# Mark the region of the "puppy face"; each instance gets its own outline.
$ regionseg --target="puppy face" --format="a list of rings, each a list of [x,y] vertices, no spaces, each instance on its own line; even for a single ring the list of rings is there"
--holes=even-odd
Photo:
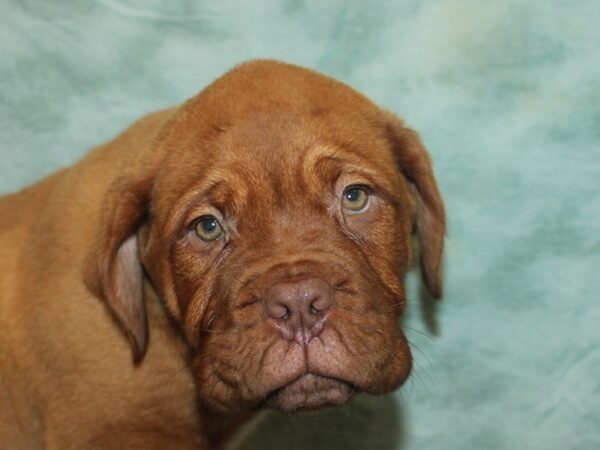
[[[113,290],[122,299],[112,303],[115,310],[132,284],[117,279],[136,276],[138,263],[178,324],[192,350],[192,366],[201,400],[213,408],[227,413],[269,406],[288,411],[343,403],[355,392],[383,393],[395,389],[406,379],[412,366],[409,348],[398,322],[405,303],[403,277],[411,257],[411,236],[415,228],[421,228],[423,270],[433,270],[429,280],[436,280],[443,232],[443,212],[427,156],[413,134],[393,118],[344,85],[297,67],[264,62],[238,67],[188,103],[165,134],[156,153],[161,156],[144,209],[134,234],[139,257],[123,262],[112,282],[123,286]],[[126,317],[121,319],[137,347],[145,331]],[[436,250],[427,245],[427,238],[440,244]],[[109,272],[119,265],[108,262]]]

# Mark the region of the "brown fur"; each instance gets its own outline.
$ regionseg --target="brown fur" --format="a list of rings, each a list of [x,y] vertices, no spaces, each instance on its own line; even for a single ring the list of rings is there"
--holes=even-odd
[[[178,108],[158,112],[141,119],[116,139],[94,150],[78,163],[16,194],[0,198],[0,441],[5,448],[145,448],[219,448],[234,429],[258,409],[270,405],[285,409],[328,403],[318,395],[313,405],[294,389],[279,403],[264,400],[307,371],[322,377],[312,385],[316,391],[342,380],[345,388],[377,394],[395,389],[407,378],[411,367],[410,351],[397,321],[404,307],[403,278],[411,256],[411,234],[416,231],[420,244],[423,279],[433,296],[441,296],[440,266],[444,229],[444,212],[427,153],[415,133],[398,120],[343,84],[305,69],[271,61],[254,61],[235,68]],[[315,275],[329,284],[336,297],[322,334],[305,348],[283,340],[261,307],[260,297],[275,282]],[[367,212],[350,216],[339,209],[339,199],[346,185],[368,184],[374,192]],[[226,229],[227,241],[203,243],[190,230],[190,223],[203,214],[219,214]],[[333,403],[347,399],[336,387]]]

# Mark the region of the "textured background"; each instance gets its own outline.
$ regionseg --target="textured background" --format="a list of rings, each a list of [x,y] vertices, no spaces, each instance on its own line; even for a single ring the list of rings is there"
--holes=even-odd
[[[347,82],[401,116],[420,131],[432,155],[449,214],[444,301],[436,306],[420,300],[417,273],[409,275],[411,301],[406,326],[415,350],[416,372],[404,388],[393,396],[359,399],[348,407],[315,415],[270,418],[253,436],[252,449],[372,449],[377,450],[600,449],[600,2],[596,0],[562,1],[537,0],[279,1],[104,0],[100,1],[0,0],[0,193],[15,190],[80,157],[91,146],[108,139],[141,114],[182,101],[236,63],[254,57],[273,57],[312,67]]]

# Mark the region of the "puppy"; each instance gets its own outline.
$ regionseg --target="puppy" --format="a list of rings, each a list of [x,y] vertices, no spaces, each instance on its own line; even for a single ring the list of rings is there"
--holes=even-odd
[[[18,193],[0,198],[0,447],[10,449],[81,449],[85,448],[222,449],[236,429],[264,407],[288,412],[342,404],[358,392],[382,395],[399,387],[411,372],[411,355],[398,321],[405,306],[404,275],[411,260],[411,235],[418,237],[423,282],[434,297],[441,296],[440,265],[444,232],[444,210],[428,155],[414,131],[346,85],[306,69],[274,61],[253,61],[236,67],[179,107],[154,113],[137,122],[112,141],[97,148],[75,164]]]

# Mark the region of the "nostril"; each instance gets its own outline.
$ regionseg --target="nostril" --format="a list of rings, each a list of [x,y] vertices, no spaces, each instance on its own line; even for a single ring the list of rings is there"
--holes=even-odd
[[[309,309],[310,313],[316,315],[324,312],[331,307],[331,303],[330,298],[326,295],[318,295],[313,298],[309,305]]]
[[[272,304],[268,305],[267,310],[268,315],[274,319],[284,320],[284,321],[288,320],[291,314],[289,308],[285,304],[279,303]]]
[[[318,295],[308,301],[309,305],[309,312],[314,315],[318,315],[318,314],[322,313],[325,308],[323,308],[322,299],[320,295]]]

